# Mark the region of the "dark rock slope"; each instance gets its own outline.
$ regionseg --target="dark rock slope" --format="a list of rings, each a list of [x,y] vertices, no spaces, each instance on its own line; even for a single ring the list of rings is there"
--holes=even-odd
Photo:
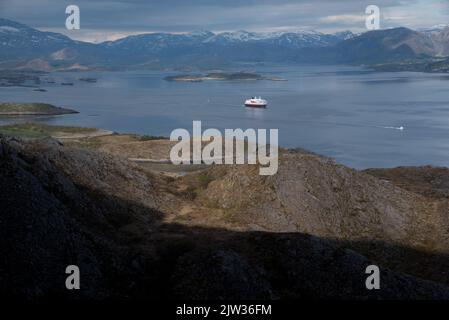
[[[0,138],[0,261],[0,293],[2,297],[28,299],[118,299],[181,298],[207,299],[272,298],[407,299],[418,298],[449,299],[449,288],[443,285],[382,268],[381,290],[369,291],[365,289],[365,267],[373,262],[354,251],[344,248],[348,245],[338,240],[331,240],[298,232],[280,233],[253,231],[239,232],[216,228],[184,225],[164,222],[163,202],[173,198],[163,180],[124,160],[105,154],[67,148],[54,141],[27,143],[7,138]],[[72,264],[79,265],[81,272],[81,290],[69,291],[65,289],[65,267]]]

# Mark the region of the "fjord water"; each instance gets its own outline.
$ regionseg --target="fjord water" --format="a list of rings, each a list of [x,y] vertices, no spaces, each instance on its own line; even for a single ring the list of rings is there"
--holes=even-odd
[[[55,85],[44,82],[39,86],[48,92],[34,92],[33,88],[21,87],[0,88],[0,101],[21,102],[44,102],[78,110],[80,114],[51,117],[23,118],[1,118],[0,123],[23,121],[38,121],[52,124],[102,128],[122,132],[168,136],[173,129],[185,128],[191,131],[192,120],[201,120],[204,128],[216,128],[222,130],[226,128],[278,128],[281,146],[305,149],[335,158],[339,162],[355,168],[388,167],[411,165],[434,165],[449,166],[449,75],[410,73],[377,73],[357,67],[339,66],[259,66],[245,69],[269,76],[279,76],[289,81],[208,81],[191,83],[165,81],[164,77],[178,72],[145,71],[113,72],[75,72],[53,73],[42,77],[56,80]],[[269,101],[268,109],[249,109],[242,106],[244,100],[253,95],[261,96]],[[96,83],[81,82],[78,78],[98,78]],[[61,86],[60,82],[73,82],[74,86]]]

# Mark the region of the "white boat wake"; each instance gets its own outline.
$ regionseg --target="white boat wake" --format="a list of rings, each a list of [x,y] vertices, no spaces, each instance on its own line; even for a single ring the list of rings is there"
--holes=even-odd
[[[402,131],[406,129],[405,128],[404,126],[397,127],[391,126],[382,126],[378,128],[391,129],[398,130]]]

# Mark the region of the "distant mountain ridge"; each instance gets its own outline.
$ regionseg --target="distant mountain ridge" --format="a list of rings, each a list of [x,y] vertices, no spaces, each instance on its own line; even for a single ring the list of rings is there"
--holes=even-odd
[[[438,51],[437,44],[432,36],[405,28],[399,28],[384,30],[378,30],[365,33],[360,36],[348,40],[337,45],[335,49],[337,61],[354,63],[377,62],[406,59],[411,59],[421,57],[431,57],[436,55]]]
[[[41,55],[51,53],[55,50],[66,47],[78,45],[87,45],[89,44],[73,40],[68,37],[58,33],[40,31],[19,23],[13,21],[0,18],[0,36],[1,58],[17,58],[17,53],[21,57],[34,56],[36,53],[32,50],[40,50]],[[27,49],[29,51],[23,51]]]
[[[10,68],[33,69],[48,71],[52,70],[102,68],[108,69],[137,68],[174,68],[197,67],[218,67],[240,62],[340,63],[371,64],[421,58],[444,57],[449,56],[449,27],[420,32],[404,28],[400,28],[372,31],[356,35],[349,31],[327,34],[314,31],[270,32],[264,33],[243,31],[216,33],[202,30],[184,34],[154,33],[135,35],[116,40],[96,44],[73,40],[66,36],[57,33],[40,31],[7,19],[0,19],[0,68]]]

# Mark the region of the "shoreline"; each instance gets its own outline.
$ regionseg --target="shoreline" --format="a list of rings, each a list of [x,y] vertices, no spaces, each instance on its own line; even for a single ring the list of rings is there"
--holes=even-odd
[[[0,125],[0,135],[10,136],[22,139],[32,139],[52,138],[70,146],[85,148],[106,152],[118,156],[124,157],[133,162],[145,164],[148,163],[173,165],[169,159],[170,148],[178,142],[170,141],[169,137],[117,132],[110,130],[62,125],[52,125],[28,122],[11,124]],[[449,169],[449,166],[428,164],[414,165],[399,165],[388,167],[370,167],[358,168],[342,163],[331,157],[298,147],[285,147],[279,146],[279,154],[284,153],[305,153],[331,160],[338,164],[359,172],[382,172],[382,170],[393,170],[403,168]],[[181,167],[189,166],[189,164],[182,164]]]
[[[45,103],[18,103],[4,102],[0,102],[0,116],[24,116],[47,115],[58,115],[73,114],[77,114],[80,112],[68,108],[60,107]]]

